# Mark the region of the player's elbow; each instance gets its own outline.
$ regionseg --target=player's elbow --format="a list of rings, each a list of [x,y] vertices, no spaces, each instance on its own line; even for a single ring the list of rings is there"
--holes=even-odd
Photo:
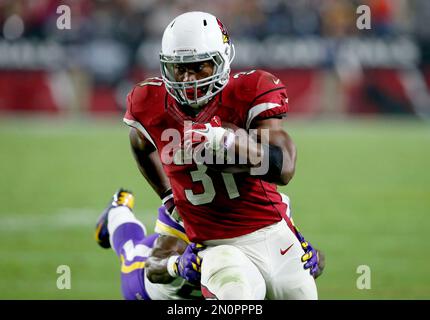
[[[276,145],[271,145],[270,149],[271,163],[278,170],[276,171],[277,175],[276,184],[281,186],[285,186],[290,182],[293,177],[295,173],[296,158],[297,154],[296,146],[286,132],[282,132],[277,135]]]
[[[287,185],[291,180],[293,177],[295,172],[294,168],[290,168],[282,171],[280,176],[278,185],[283,186]]]
[[[294,146],[293,145],[286,153],[284,150],[283,157],[283,164],[281,172],[279,181],[279,185],[286,185],[290,182],[293,177],[295,173],[296,155],[296,150]]]

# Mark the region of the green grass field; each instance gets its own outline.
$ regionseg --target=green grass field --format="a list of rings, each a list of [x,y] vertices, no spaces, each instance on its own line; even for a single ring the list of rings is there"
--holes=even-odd
[[[420,121],[381,120],[358,120],[345,122],[323,121],[289,121],[288,130],[297,144],[299,153],[296,176],[288,186],[280,189],[289,194],[292,200],[295,221],[308,239],[327,254],[326,272],[317,282],[321,299],[430,299],[430,246],[427,237],[430,231],[430,125]],[[0,119],[0,299],[120,299],[119,262],[112,251],[100,249],[93,239],[95,221],[115,190],[121,186],[132,189],[137,196],[136,213],[152,231],[156,210],[160,201],[140,176],[132,158],[128,144],[128,129],[119,122],[81,121],[68,122],[54,121],[21,121]],[[71,290],[57,290],[57,268],[60,264],[71,267]],[[371,270],[371,290],[359,290],[356,286],[358,265],[368,265]]]

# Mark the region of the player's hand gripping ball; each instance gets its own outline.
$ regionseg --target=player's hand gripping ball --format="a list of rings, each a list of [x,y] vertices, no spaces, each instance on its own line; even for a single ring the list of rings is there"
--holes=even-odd
[[[196,122],[190,130],[185,131],[184,139],[183,143],[187,154],[193,154],[194,161],[198,164],[204,164],[212,170],[231,173],[248,172],[249,170],[246,164],[240,164],[239,157],[235,152],[234,147],[236,136],[235,132],[240,129],[236,125],[226,122],[224,124],[218,116],[214,116],[209,123],[201,124]]]
[[[190,144],[193,146],[197,146],[197,145],[201,148],[215,152],[223,148],[228,149],[234,142],[235,135],[231,132],[222,127],[221,119],[217,116],[214,116],[209,123],[201,124],[203,123],[194,123],[190,130],[185,131],[186,143]],[[188,137],[190,140],[186,141]]]

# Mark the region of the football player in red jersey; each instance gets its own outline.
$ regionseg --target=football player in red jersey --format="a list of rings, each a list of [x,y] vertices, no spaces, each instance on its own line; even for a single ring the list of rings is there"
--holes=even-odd
[[[291,138],[283,128],[283,118],[288,111],[288,99],[285,87],[280,80],[268,72],[255,70],[230,76],[230,64],[234,57],[234,48],[225,27],[214,15],[201,12],[188,12],[177,17],[169,24],[164,32],[160,57],[162,78],[151,78],[137,85],[129,94],[124,122],[132,127],[130,134],[132,149],[140,171],[168,207],[175,208],[183,220],[187,236],[192,242],[204,244],[207,248],[199,253],[203,259],[201,270],[202,291],[206,298],[232,299],[317,299],[317,291],[314,279],[302,265],[303,248],[287,215],[288,204],[277,190],[277,185],[286,185],[295,174],[296,148]],[[208,154],[234,154],[233,160],[241,159],[240,164],[225,167],[209,164],[207,156],[203,162],[184,156],[187,141]],[[174,255],[167,260],[167,268],[171,275],[178,257]],[[245,133],[249,143],[240,143]],[[226,127],[241,129],[234,132]]]
[[[155,233],[148,234],[144,224],[137,219],[133,211],[135,200],[133,193],[124,189],[119,189],[114,195],[108,205],[99,218],[96,225],[95,239],[100,246],[106,249],[111,248],[121,259],[121,287],[124,298],[128,300],[142,299],[153,300],[201,299],[202,295],[200,283],[201,279],[200,267],[202,262],[197,253],[205,248],[190,242],[186,235],[181,220],[177,221],[162,205],[158,210],[158,218],[155,225]],[[301,261],[306,261],[305,267],[309,269],[315,278],[323,271],[323,258],[319,259],[319,254],[297,231],[297,236],[302,244],[304,251]],[[171,271],[173,275],[168,273],[166,260],[173,254],[177,256],[176,265]],[[290,218],[291,211],[286,212]]]

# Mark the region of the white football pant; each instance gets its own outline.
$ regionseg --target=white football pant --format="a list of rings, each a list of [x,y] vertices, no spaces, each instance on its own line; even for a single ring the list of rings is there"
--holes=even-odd
[[[246,235],[230,239],[212,240],[203,243],[209,247],[198,254],[204,259],[201,267],[203,292],[206,297],[223,300],[240,299],[253,300],[267,299],[276,300],[318,299],[316,284],[309,271],[303,268],[304,264],[301,259],[304,252],[299,241],[284,219],[283,220],[279,222]]]

